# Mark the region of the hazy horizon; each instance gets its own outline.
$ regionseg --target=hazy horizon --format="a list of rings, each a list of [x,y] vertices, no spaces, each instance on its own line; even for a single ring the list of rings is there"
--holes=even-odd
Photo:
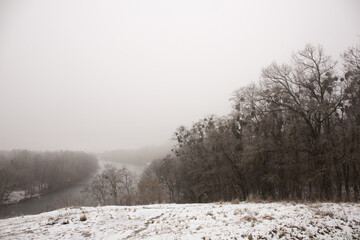
[[[293,52],[303,49],[307,43],[321,44],[327,53],[340,62],[339,54],[360,41],[360,1],[354,0],[288,1],[284,0],[272,1],[134,1],[49,1],[1,0],[0,7],[0,150],[22,149],[37,150],[79,150],[97,152],[118,149],[134,149],[167,143],[178,126],[183,125],[189,126],[199,119],[211,114],[225,115],[231,112],[230,96],[236,89],[249,83],[258,81],[261,69],[276,61],[280,63],[288,62]]]

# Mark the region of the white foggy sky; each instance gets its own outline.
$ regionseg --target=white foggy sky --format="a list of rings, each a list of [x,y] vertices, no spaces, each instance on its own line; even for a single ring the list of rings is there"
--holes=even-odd
[[[0,149],[26,148],[32,150],[53,150],[62,149],[96,151],[133,148],[166,143],[179,125],[189,125],[208,114],[225,115],[231,111],[230,95],[234,90],[253,81],[258,81],[261,69],[274,61],[286,62],[294,51],[301,50],[306,43],[321,44],[335,59],[348,47],[360,41],[360,0],[334,0],[224,1],[194,0],[190,1],[148,0],[141,1],[47,0],[0,0]]]

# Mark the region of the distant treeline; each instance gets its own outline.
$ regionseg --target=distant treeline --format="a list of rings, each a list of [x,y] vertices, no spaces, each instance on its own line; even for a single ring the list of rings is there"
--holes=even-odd
[[[98,167],[97,159],[92,155],[82,152],[63,151],[53,152],[35,152],[24,150],[15,150],[13,151],[4,151],[0,152],[0,204],[7,201],[11,193],[15,191],[23,191],[26,197],[30,197],[38,194],[42,194],[51,192],[68,187],[78,181],[91,176],[95,172]]]
[[[260,82],[236,90],[232,98],[233,110],[228,116],[220,117],[211,116],[194,123],[192,127],[188,128],[182,126],[178,128],[174,136],[178,144],[173,150],[173,154],[152,163],[144,172],[138,184],[139,203],[162,202],[196,202],[254,198],[271,200],[348,201],[358,201],[360,182],[360,46],[350,48],[341,55],[344,63],[340,70],[330,56],[326,55],[322,47],[307,45],[305,49],[294,54],[289,64],[279,65],[275,63],[262,70]]]

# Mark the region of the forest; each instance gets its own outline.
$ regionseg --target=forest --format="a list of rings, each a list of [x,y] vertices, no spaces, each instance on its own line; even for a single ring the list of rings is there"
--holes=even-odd
[[[98,168],[98,163],[96,158],[92,155],[82,152],[63,151],[53,152],[37,152],[25,150],[15,150],[11,151],[0,151],[0,205],[6,203],[9,199],[10,195],[15,192],[23,192],[22,198],[28,198],[56,191],[70,186],[81,180],[91,177]]]
[[[360,193],[360,44],[343,51],[341,66],[328,55],[322,47],[308,44],[304,49],[295,53],[287,64],[273,63],[261,71],[260,81],[235,90],[231,97],[232,112],[225,116],[207,116],[188,127],[182,126],[178,127],[173,135],[173,139],[176,143],[166,156],[150,163],[139,177],[125,167],[120,169],[107,164],[100,173],[95,174],[98,164],[94,156],[86,153],[65,151],[55,152],[33,152],[21,150],[0,153],[0,203],[6,201],[13,191],[24,191],[25,196],[48,193],[67,187],[82,179],[94,176],[86,190],[100,205],[126,205],[160,203],[196,203],[201,202],[258,200],[275,201],[287,200],[296,201],[359,201]]]
[[[273,63],[262,70],[260,81],[237,89],[232,96],[232,112],[226,116],[208,116],[196,122],[190,127],[180,126],[173,135],[177,143],[168,155],[151,163],[142,174],[136,185],[137,195],[133,189],[132,203],[144,204],[166,202],[182,203],[193,202],[206,202],[240,200],[260,200],[277,201],[282,200],[305,201],[359,201],[360,174],[360,45],[348,48],[342,55],[343,64],[340,68],[321,46],[306,45],[302,51],[294,53],[288,64]],[[118,191],[119,196],[128,196],[129,191]],[[113,197],[112,203],[117,203],[114,190],[109,196]],[[125,176],[119,172],[119,182],[125,183],[121,178]],[[117,187],[113,180],[108,186]],[[109,179],[104,171],[103,179]],[[124,184],[119,189],[126,189]],[[99,184],[100,174],[97,179]]]

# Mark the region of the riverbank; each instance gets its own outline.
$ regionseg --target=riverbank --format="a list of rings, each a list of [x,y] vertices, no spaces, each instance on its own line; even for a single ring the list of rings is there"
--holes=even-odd
[[[68,188],[47,194],[38,197],[26,199],[17,203],[0,206],[0,218],[7,218],[17,216],[30,215],[55,210],[64,207],[86,205],[84,206],[94,206],[87,195],[84,191],[85,185],[80,183]]]
[[[34,197],[21,200],[21,194],[17,194],[17,196],[12,203],[5,205],[0,205],[0,218],[6,218],[25,215],[36,214],[43,212],[55,210],[61,208],[75,206],[95,206],[98,204],[84,191],[89,184],[93,176],[101,172],[106,164],[110,164],[120,168],[125,166],[137,172],[137,174],[141,174],[142,169],[143,171],[143,166],[132,165],[121,162],[114,162],[98,159],[98,169],[90,176],[66,188],[58,190],[54,192],[38,195]]]
[[[34,214],[38,214],[42,212],[50,211],[65,207],[74,206],[81,206],[79,205],[91,206],[96,205],[91,203],[91,200],[87,194],[84,190],[91,180],[92,176],[75,183],[70,186],[50,193],[33,195],[33,197],[27,198],[20,198],[22,194],[17,194],[17,199],[10,203],[5,205],[0,205],[0,218],[7,218],[17,216],[27,215]]]

